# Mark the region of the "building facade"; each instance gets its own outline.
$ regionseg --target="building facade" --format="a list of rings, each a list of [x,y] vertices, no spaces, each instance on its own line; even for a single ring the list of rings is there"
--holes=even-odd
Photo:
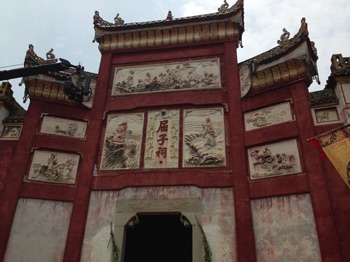
[[[307,23],[302,18],[299,30],[293,37],[285,30],[276,47],[249,60],[238,63],[236,50],[239,46],[244,29],[243,0],[230,7],[224,3],[216,13],[175,19],[170,12],[165,20],[127,24],[117,15],[113,23],[103,20],[96,10],[94,17],[95,40],[101,53],[100,69],[97,75],[91,73],[90,92],[80,103],[68,99],[64,82],[71,81],[80,86],[73,69],[49,74],[25,77],[23,81],[31,101],[25,117],[21,108],[2,104],[1,168],[0,207],[0,255],[4,261],[151,261],[344,261],[350,256],[350,229],[347,224],[350,219],[350,191],[327,159],[320,159],[320,149],[308,142],[309,138],[343,125],[348,119],[350,102],[349,59],[338,55],[332,57],[331,75],[324,90],[311,93],[307,90],[313,80],[317,80],[317,49],[308,36]],[[31,45],[26,55],[26,67],[57,62],[52,54],[43,59],[36,54]],[[16,124],[8,123],[9,115],[20,112]],[[17,126],[18,135],[13,135],[6,126]],[[6,102],[12,96],[4,96]],[[7,82],[2,86],[10,89]]]

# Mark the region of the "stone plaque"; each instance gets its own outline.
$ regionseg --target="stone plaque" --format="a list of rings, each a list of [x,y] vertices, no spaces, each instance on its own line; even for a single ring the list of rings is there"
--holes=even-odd
[[[183,167],[202,167],[209,166],[213,167],[226,166],[225,139],[224,116],[223,108],[213,108],[211,109],[206,109],[184,110],[184,127],[183,150]]]
[[[75,184],[77,172],[80,156],[77,154],[64,153],[60,152],[49,151],[39,150],[35,150],[30,169],[28,177],[29,180],[41,181],[45,182],[58,183],[71,184]]]
[[[134,113],[136,114],[110,115],[108,117],[105,135],[104,146],[102,152],[102,157],[100,166],[101,170],[135,169],[139,168],[140,164],[140,158],[142,137],[144,122],[144,113]]]
[[[41,133],[57,135],[61,136],[65,136],[84,139],[85,135],[87,126],[87,122],[60,118],[56,117],[48,116],[44,116],[40,130]]]
[[[214,59],[210,59],[194,61],[188,61],[169,63],[148,65],[128,67],[117,67],[115,70],[112,93],[113,96],[141,93],[174,91],[185,90],[204,89],[221,88],[220,67],[220,60],[216,58]]]
[[[164,110],[162,111],[154,111],[148,113],[146,141],[144,163],[145,168],[178,168],[179,150],[179,110],[170,110],[168,111]]]
[[[336,106],[331,108],[315,109],[315,118],[317,123],[323,123],[334,122],[339,121],[339,117]]]
[[[295,139],[286,141],[252,148],[248,149],[249,166],[250,174],[250,179],[258,179],[292,174],[301,172],[301,167],[297,143]]]
[[[246,131],[249,131],[269,126],[285,122],[292,121],[293,117],[291,109],[290,102],[286,102],[252,111],[244,114],[245,127]]]
[[[5,139],[18,139],[21,133],[22,127],[22,125],[4,125],[3,129],[2,130],[1,136],[0,138]]]

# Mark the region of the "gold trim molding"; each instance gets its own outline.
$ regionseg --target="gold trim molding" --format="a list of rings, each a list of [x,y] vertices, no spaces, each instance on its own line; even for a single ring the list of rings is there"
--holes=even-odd
[[[221,40],[226,39],[232,39],[238,41],[240,37],[240,30],[236,23],[232,21],[222,21],[216,22],[189,25],[189,24],[176,27],[158,28],[132,31],[114,32],[107,32],[96,28],[96,35],[101,35],[98,40],[99,44],[99,50],[102,51],[123,50],[128,49],[137,49],[168,46],[172,45],[187,44]]]
[[[284,85],[295,81],[304,79],[308,87],[312,83],[313,79],[312,80],[313,73],[315,69],[313,65],[309,60],[309,62],[304,59],[292,59],[287,61],[267,68],[256,72],[252,77],[252,86],[251,90],[248,95],[258,93],[265,90],[278,86]]]

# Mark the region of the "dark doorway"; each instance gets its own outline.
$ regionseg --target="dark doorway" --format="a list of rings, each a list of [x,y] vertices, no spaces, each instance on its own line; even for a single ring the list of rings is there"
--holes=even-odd
[[[166,262],[192,262],[192,227],[187,219],[178,213],[179,214],[138,214],[138,223],[133,227],[126,227],[125,237],[126,235],[124,254],[124,262]]]

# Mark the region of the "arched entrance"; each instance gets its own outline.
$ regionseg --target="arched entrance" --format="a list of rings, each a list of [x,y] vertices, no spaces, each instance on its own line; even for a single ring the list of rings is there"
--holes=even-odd
[[[192,262],[192,226],[186,217],[185,217],[180,213],[140,213],[135,216],[126,224],[125,233],[125,239],[124,262],[134,262],[138,261],[151,262],[179,262]]]
[[[175,251],[171,251],[167,255],[166,259],[153,261],[187,261],[198,262],[203,261],[204,255],[204,248],[201,230],[198,224],[202,216],[202,210],[201,199],[193,199],[153,200],[125,200],[117,201],[116,206],[116,213],[114,233],[115,237],[116,245],[120,248],[121,254],[119,258],[119,262],[124,261],[132,261],[130,260],[125,260],[126,256],[127,242],[127,236],[129,228],[133,226],[137,229],[137,225],[142,225],[142,219],[145,225],[149,225],[154,236],[158,230],[158,237],[152,237],[164,241],[164,237],[160,234],[165,230],[159,230],[162,228],[169,228],[167,234],[170,235],[167,239],[171,239],[185,241],[192,241],[185,246],[193,249],[185,254],[192,254],[192,259],[186,260],[171,260],[173,255],[175,258]],[[176,231],[171,231],[172,228],[179,229],[182,223],[191,225],[189,230],[184,230],[180,236],[171,236]],[[151,248],[158,245],[156,250],[165,249],[159,244],[153,244]],[[147,229],[139,229],[144,230],[143,234],[148,236]],[[142,258],[141,260],[135,260],[132,262],[145,261],[149,261]],[[133,242],[136,241],[132,236]]]

